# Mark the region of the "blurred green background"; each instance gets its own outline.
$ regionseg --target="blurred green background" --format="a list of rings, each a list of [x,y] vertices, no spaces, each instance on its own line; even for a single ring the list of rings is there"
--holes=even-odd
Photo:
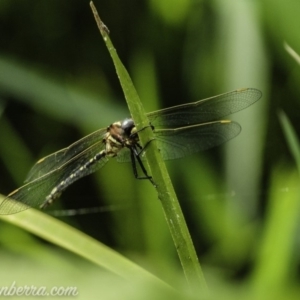
[[[249,295],[245,290],[250,286],[261,295],[271,290],[298,295],[299,271],[299,184],[294,160],[290,152],[278,118],[278,111],[283,109],[297,133],[299,129],[300,67],[284,48],[284,41],[300,54],[300,2],[293,0],[282,1],[226,0],[116,0],[112,1],[94,0],[100,15],[110,30],[110,36],[139,93],[146,110],[150,111],[205,98],[242,87],[259,88],[263,94],[262,99],[251,107],[229,118],[238,121],[244,130],[237,138],[218,148],[167,164],[209,286],[214,290],[226,291],[229,298]],[[78,0],[25,0],[0,0],[0,191],[5,195],[21,185],[33,163],[44,156],[65,147],[89,133],[128,116],[125,101],[112,62],[96,26],[88,1]],[[103,169],[71,186],[54,209],[63,209],[102,206],[111,206],[116,209],[109,212],[64,218],[69,223],[128,257],[168,282],[183,282],[178,259],[155,191],[149,182],[135,180],[130,164],[120,164],[112,159]],[[64,284],[77,285],[85,295],[101,295],[106,288],[111,293],[108,276],[90,263],[1,221],[0,234],[0,282],[42,284],[41,276],[51,285],[58,281]]]

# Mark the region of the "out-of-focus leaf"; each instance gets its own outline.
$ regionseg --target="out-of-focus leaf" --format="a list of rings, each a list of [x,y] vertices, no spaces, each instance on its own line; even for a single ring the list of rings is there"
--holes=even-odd
[[[300,175],[300,145],[299,140],[294,129],[293,128],[288,118],[284,112],[283,111],[279,111],[279,119],[280,121],[286,137],[287,143],[295,161],[296,162],[299,173]]]

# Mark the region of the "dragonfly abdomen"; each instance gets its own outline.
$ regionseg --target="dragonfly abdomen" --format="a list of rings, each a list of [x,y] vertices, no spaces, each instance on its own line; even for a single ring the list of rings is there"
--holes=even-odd
[[[91,173],[91,167],[95,165],[98,161],[105,157],[107,154],[106,150],[103,150],[99,153],[98,153],[92,158],[82,166],[78,169],[76,170],[65,179],[64,179],[56,186],[52,189],[51,193],[47,196],[45,200],[40,206],[41,210],[47,207],[52,204],[55,200],[59,198],[64,190],[73,183],[77,180]]]
[[[93,172],[95,168],[94,166],[97,162],[105,157],[112,157],[116,156],[119,151],[124,147],[125,140],[123,138],[123,129],[120,122],[117,122],[112,124],[108,127],[106,135],[102,142],[106,145],[105,149],[101,151],[72,173],[66,178],[60,181],[52,190],[45,200],[40,206],[41,209],[43,209],[50,205],[57,199],[60,197],[62,192],[69,186],[77,180],[83,177],[88,175]]]

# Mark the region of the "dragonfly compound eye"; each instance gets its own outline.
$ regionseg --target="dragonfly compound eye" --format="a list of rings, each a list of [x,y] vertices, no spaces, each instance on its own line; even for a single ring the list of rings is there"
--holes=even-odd
[[[134,121],[130,118],[126,118],[128,119],[123,120],[121,124],[121,128],[123,129],[126,136],[128,137],[133,133],[132,131],[135,127]]]

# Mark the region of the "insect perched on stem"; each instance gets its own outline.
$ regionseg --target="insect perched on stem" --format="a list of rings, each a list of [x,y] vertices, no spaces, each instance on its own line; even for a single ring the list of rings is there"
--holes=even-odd
[[[0,205],[0,214],[13,214],[31,207],[43,209],[56,200],[67,187],[77,180],[96,171],[105,165],[109,158],[116,157],[118,161],[131,161],[134,175],[137,179],[148,179],[153,183],[152,178],[147,173],[142,161],[146,149],[140,145],[137,131],[133,120],[129,118],[113,123],[106,128],[99,129],[69,146],[39,160],[31,169],[26,179],[25,184],[8,195]],[[196,152],[217,146],[237,136],[242,129],[238,123],[228,120],[218,120],[218,119],[246,108],[259,100],[262,94],[259,90],[251,88],[244,88],[195,102],[176,106],[152,112],[147,114],[157,145],[164,160],[177,159]],[[141,169],[143,176],[139,178],[136,166],[137,162]]]

